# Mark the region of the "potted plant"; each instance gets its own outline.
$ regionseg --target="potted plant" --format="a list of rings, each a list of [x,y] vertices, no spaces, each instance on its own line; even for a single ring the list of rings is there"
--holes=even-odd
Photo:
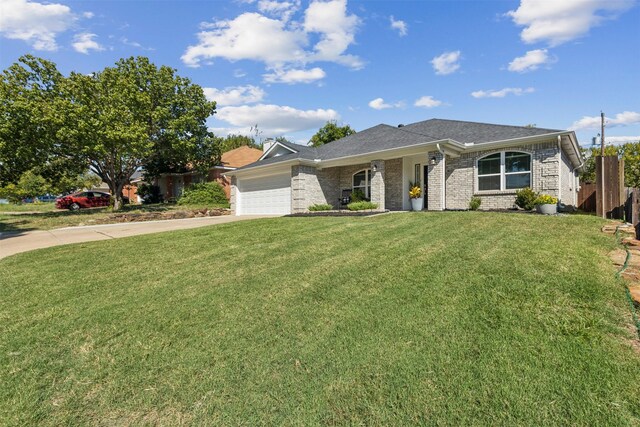
[[[549,215],[553,215],[557,213],[557,207],[558,199],[554,197],[549,195],[541,194],[535,201],[536,208],[537,212],[542,214]]]
[[[411,202],[413,212],[414,211],[421,211],[424,206],[424,199],[422,196],[422,190],[419,182],[410,182],[409,187],[409,195]]]

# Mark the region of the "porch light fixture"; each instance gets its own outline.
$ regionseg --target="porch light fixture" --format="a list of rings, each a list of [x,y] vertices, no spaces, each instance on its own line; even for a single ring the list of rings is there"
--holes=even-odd
[[[375,173],[377,170],[377,165],[378,164],[374,163],[372,168]]]
[[[431,165],[435,165],[436,163],[436,158],[434,155],[432,158],[431,156],[430,163]]]

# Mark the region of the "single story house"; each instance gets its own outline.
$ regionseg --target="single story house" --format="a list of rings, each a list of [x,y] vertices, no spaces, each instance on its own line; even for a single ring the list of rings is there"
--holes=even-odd
[[[180,197],[185,187],[187,187],[192,183],[217,181],[223,188],[229,199],[231,194],[230,180],[224,176],[224,173],[235,170],[235,169],[255,162],[263,155],[263,151],[246,146],[241,147],[231,150],[222,154],[220,164],[215,166],[210,169],[206,177],[193,171],[189,171],[182,173],[164,174],[155,180],[154,184],[158,186],[165,200],[171,200]]]
[[[344,190],[361,189],[380,209],[397,210],[410,210],[411,204],[408,193],[410,180],[420,182],[424,190],[424,208],[432,211],[468,209],[471,198],[476,196],[482,199],[481,209],[508,209],[514,207],[515,193],[518,189],[526,187],[558,198],[563,204],[576,206],[579,182],[577,172],[584,162],[575,133],[571,131],[437,119],[433,119],[406,125],[392,126],[381,124],[317,148],[275,141],[255,163],[225,173],[231,180],[231,207],[235,214],[284,214],[304,212],[313,204],[330,204],[337,208]]]

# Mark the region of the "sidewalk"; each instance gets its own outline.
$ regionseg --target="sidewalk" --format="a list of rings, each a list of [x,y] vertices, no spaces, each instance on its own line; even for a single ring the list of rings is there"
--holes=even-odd
[[[218,224],[268,217],[269,216],[239,216],[225,215],[223,216],[194,218],[156,221],[136,222],[100,225],[59,228],[60,229],[17,232],[8,232],[0,233],[0,259],[19,253],[48,247],[76,243],[112,239],[168,231],[194,228]]]

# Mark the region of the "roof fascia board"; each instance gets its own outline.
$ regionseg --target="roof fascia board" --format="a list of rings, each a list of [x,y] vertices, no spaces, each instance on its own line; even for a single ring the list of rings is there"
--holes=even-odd
[[[368,159],[374,160],[383,157],[392,158],[414,154],[419,154],[422,150],[421,149],[434,147],[438,143],[445,144],[451,142],[457,144],[461,144],[457,142],[449,139],[443,139],[445,140],[432,141],[406,146],[374,151],[365,153],[324,160],[315,163],[319,164],[323,167],[327,167],[338,166],[345,161],[350,161],[345,164],[354,164],[359,162],[358,160],[366,161]]]
[[[310,160],[296,158],[284,161],[262,165],[259,164],[255,166],[246,169],[242,169],[230,171],[224,174],[224,176],[236,176],[240,177],[246,175],[250,175],[257,171],[264,171],[281,168],[283,166],[291,166],[300,164],[313,166],[317,166],[317,162]]]

